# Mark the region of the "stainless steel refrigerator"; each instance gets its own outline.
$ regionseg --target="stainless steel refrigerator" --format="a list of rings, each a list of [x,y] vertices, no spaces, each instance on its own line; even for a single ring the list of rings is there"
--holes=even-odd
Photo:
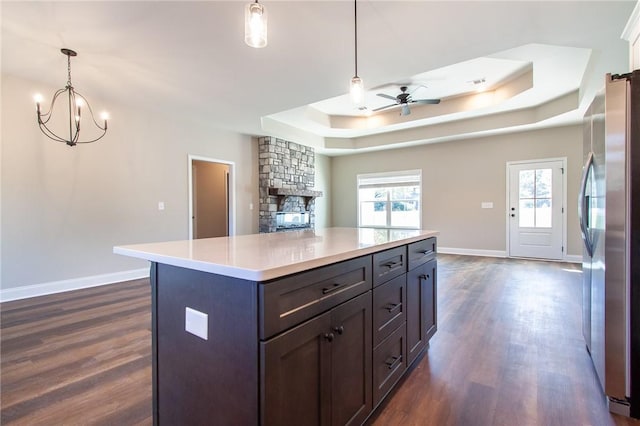
[[[585,116],[584,125],[584,165],[578,210],[583,241],[583,334],[598,377],[608,401],[610,411],[640,419],[640,124],[640,69],[625,75],[606,75],[604,91],[595,98]]]

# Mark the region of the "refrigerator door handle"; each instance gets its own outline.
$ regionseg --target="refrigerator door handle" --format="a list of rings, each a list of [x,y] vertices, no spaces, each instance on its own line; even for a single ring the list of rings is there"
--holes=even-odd
[[[588,199],[586,196],[586,188],[588,181],[588,175],[593,163],[593,152],[590,152],[584,167],[581,180],[581,184],[578,203],[578,213],[582,239],[588,252],[589,256],[593,256],[593,246],[588,229],[588,210],[589,206],[587,205]]]

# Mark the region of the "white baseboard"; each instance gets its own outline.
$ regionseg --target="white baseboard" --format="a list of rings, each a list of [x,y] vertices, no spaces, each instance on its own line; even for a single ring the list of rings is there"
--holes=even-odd
[[[566,255],[564,261],[568,262],[569,263],[582,263],[583,259],[582,255]]]
[[[506,257],[506,252],[501,250],[490,250],[474,249],[454,248],[442,247],[438,247],[437,250],[438,253],[448,254],[465,255],[475,256],[492,257],[497,257],[502,258]]]
[[[438,253],[448,254],[465,255],[475,256],[492,257],[504,258],[508,257],[506,251],[496,250],[486,250],[470,249],[458,248],[438,247]],[[556,260],[562,262],[575,263],[582,263],[582,256],[578,255],[566,255],[564,259]]]
[[[86,288],[149,277],[149,268],[139,269],[119,272],[64,280],[12,288],[0,289],[0,302],[4,302],[34,297]]]

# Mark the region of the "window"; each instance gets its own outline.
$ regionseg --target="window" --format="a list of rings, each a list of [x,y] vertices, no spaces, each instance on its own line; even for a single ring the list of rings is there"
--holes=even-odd
[[[385,173],[363,174],[357,176],[358,190],[358,227],[400,228],[419,229],[421,225],[421,170],[412,170]]]

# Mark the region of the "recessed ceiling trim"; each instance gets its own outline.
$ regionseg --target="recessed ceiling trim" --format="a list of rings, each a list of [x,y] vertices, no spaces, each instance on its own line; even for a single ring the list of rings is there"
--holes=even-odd
[[[353,116],[337,115],[329,116],[330,128],[335,129],[360,129],[389,131],[391,126],[398,124],[403,124],[409,121],[416,123],[420,120],[426,120],[432,118],[494,106],[523,92],[533,87],[533,65],[529,63],[510,79],[480,93],[473,92],[444,99],[437,105],[425,105],[411,104],[411,116],[401,116],[398,109],[394,108],[368,116]],[[321,118],[321,114],[316,114],[313,118]]]
[[[470,135],[480,132],[495,131],[506,128],[532,124],[554,117],[560,114],[575,110],[579,107],[577,89],[538,106],[508,111],[431,125],[366,136],[351,139],[345,144],[341,138],[325,138],[324,148],[328,149],[349,149],[356,150],[375,147],[390,146],[409,143],[427,143],[429,140],[457,135],[461,136]]]

